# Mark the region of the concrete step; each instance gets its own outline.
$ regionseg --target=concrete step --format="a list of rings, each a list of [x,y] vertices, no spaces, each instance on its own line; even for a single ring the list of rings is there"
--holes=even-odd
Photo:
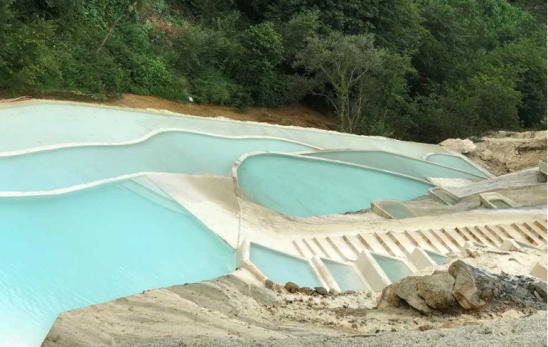
[[[504,229],[497,226],[489,225],[485,225],[484,228],[494,234],[498,235],[503,239],[513,239],[513,236],[510,234]]]
[[[452,252],[458,252],[461,250],[454,243],[451,239],[450,239],[443,233],[441,229],[437,229],[433,230],[429,231],[438,238],[438,239],[444,246],[447,249],[449,253]]]
[[[344,261],[344,260],[324,237],[314,237],[313,240],[318,247],[322,252],[323,253],[325,258],[340,261]]]
[[[354,261],[357,259],[357,255],[354,252],[343,239],[342,237],[326,237],[327,242],[331,245],[331,246],[339,255],[344,261]]]
[[[423,238],[436,252],[441,253],[445,253],[448,251],[447,250],[439,240],[427,230],[422,230],[421,228],[418,232]]]
[[[523,222],[523,226],[528,229],[531,233],[535,234],[540,241],[545,244],[547,243],[547,238],[546,233],[541,230],[536,224],[532,223],[526,223],[528,222],[524,223]]]
[[[364,247],[358,239],[356,235],[344,235],[342,238],[353,252],[358,256],[364,249]]]
[[[544,220],[538,220],[534,222],[538,227],[546,233],[547,231],[547,225],[546,220],[542,221]]]
[[[376,233],[375,235],[377,239],[385,248],[389,249],[389,254],[398,257],[406,257],[406,255],[398,245],[385,233],[379,234],[381,233]]]
[[[414,244],[418,247],[428,250],[437,252],[437,250],[433,247],[432,246],[431,242],[427,239],[417,230],[413,231],[404,231],[404,234],[410,239],[414,240]]]
[[[508,234],[514,239],[518,241],[523,242],[528,244],[532,244],[526,239],[528,238],[524,235],[518,230],[517,230],[510,225],[498,225],[497,227],[504,231],[504,232]]]
[[[373,234],[366,234],[362,233],[361,235],[360,233],[360,241],[365,245],[369,245],[372,251],[377,253],[390,255],[387,250],[377,239]]]
[[[460,248],[464,243],[468,241],[468,238],[462,238],[464,237],[455,230],[457,229],[449,228],[443,228],[442,231],[444,235],[452,240],[454,245],[455,245]]]
[[[496,248],[496,244],[488,237],[473,227],[464,227],[463,229],[467,231],[470,235],[474,235],[476,242],[479,238],[481,244],[488,246],[495,246]]]
[[[306,245],[309,250],[314,256],[325,257],[325,255],[322,251],[314,241],[313,239],[305,239],[307,238],[303,239],[303,243]]]
[[[297,239],[292,241],[299,254],[303,257],[307,259],[314,257],[312,256],[314,255],[306,245],[302,239]]]
[[[408,255],[412,253],[414,251],[415,247],[403,234],[403,233],[391,231],[387,233],[387,236],[391,238],[393,242],[397,245],[404,254]]]
[[[510,237],[518,241],[534,245],[529,239],[533,240],[522,232],[521,231],[521,230],[515,228],[511,225],[499,225],[498,227],[503,230],[510,235],[512,236]]]
[[[538,246],[536,247],[541,246],[541,241],[537,238],[539,237],[525,227],[521,225],[514,223],[510,225],[510,226],[522,234],[528,241],[531,245]]]
[[[507,237],[502,237],[504,236],[499,233],[497,233],[492,229],[487,226],[476,226],[475,228],[479,230],[484,234],[489,236],[491,240],[493,240],[496,244],[498,248],[503,243],[506,238]]]

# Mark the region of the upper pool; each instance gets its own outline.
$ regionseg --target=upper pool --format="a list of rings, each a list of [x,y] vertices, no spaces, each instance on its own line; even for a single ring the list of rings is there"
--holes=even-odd
[[[485,178],[487,178],[487,175],[472,164],[466,160],[458,156],[440,153],[435,153],[427,156],[426,160],[435,163],[454,168],[463,171]]]
[[[413,178],[362,167],[306,157],[270,153],[248,156],[239,166],[237,170],[239,188],[241,196],[250,201],[292,217],[303,217],[324,215],[356,211],[370,207],[370,202],[375,200],[396,199],[403,201],[407,201],[427,194],[431,184]]]
[[[408,157],[392,153],[379,151],[324,151],[305,154],[308,156],[347,162],[371,167],[411,176],[420,179],[425,180],[430,177],[441,178],[463,178],[472,179],[485,178],[485,174],[470,173],[466,171],[462,171],[462,164],[456,167],[439,165],[435,163]]]
[[[0,191],[30,191],[53,190],[133,173],[146,172],[156,172],[198,174],[210,174],[228,176],[233,164],[242,154],[259,150],[289,152],[311,150],[309,146],[287,141],[267,138],[228,138],[178,131],[170,131],[157,134],[144,141],[127,145],[84,146],[62,148],[4,157],[0,157]]]
[[[336,149],[344,148],[355,149],[373,149],[391,151],[417,158],[421,158],[428,153],[444,151],[442,147],[435,145],[407,142],[384,138],[361,136],[331,132],[315,129],[280,126],[263,123],[244,122],[221,119],[164,114],[143,111],[64,102],[40,101],[32,101],[24,103],[0,105],[0,152],[12,151],[64,143],[107,142],[121,142],[133,140],[161,128],[175,128],[231,136],[268,136],[287,139],[312,145],[318,147]]]
[[[29,198],[0,198],[0,347],[39,347],[60,312],[123,297],[149,289],[211,279],[231,272],[235,265],[234,252],[195,217],[179,205],[151,191],[148,199],[134,193],[135,189],[123,182],[53,197]]]

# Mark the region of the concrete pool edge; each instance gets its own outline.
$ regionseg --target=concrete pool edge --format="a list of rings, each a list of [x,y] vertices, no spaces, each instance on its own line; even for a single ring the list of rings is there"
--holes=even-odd
[[[498,176],[496,176],[490,172],[486,168],[482,166],[478,163],[471,160],[467,157],[457,152],[447,149],[446,148],[446,152],[439,152],[441,151],[434,152],[430,152],[426,154],[422,157],[422,160],[427,161],[428,157],[435,155],[443,155],[456,157],[461,159],[468,163],[474,168],[478,170],[487,176],[484,179],[494,178]],[[434,163],[436,162],[432,162],[430,163]],[[437,164],[440,165],[442,164]],[[463,170],[458,170],[461,171]]]
[[[183,118],[190,119],[205,123],[209,122],[230,124],[240,128],[248,126],[253,129],[260,128],[264,131],[270,129],[274,132],[285,131],[290,131],[292,137],[297,137],[310,136],[314,137],[321,136],[327,138],[325,135],[343,139],[372,141],[377,145],[382,147],[389,142],[393,146],[407,146],[411,144],[413,148],[417,151],[416,156],[421,157],[430,151],[439,151],[443,153],[446,150],[438,145],[399,140],[385,137],[360,135],[346,133],[342,133],[337,131],[320,129],[317,128],[275,124],[252,121],[233,120],[222,116],[214,117],[205,117],[185,114],[166,110],[134,108],[80,102],[40,99],[30,99],[32,100],[17,101],[5,103],[0,103],[0,111],[3,109],[11,109],[27,107],[48,106],[64,106],[81,107],[87,109],[98,109],[146,115],[165,117],[165,119],[174,118]],[[313,142],[318,142],[319,138],[315,138]],[[13,150],[3,150],[2,152],[15,151]]]
[[[277,137],[267,136],[242,136],[238,135],[234,136],[216,134],[212,133],[175,128],[159,128],[133,140],[118,142],[111,142],[65,143],[54,145],[49,145],[14,151],[0,152],[0,158],[17,156],[55,150],[85,147],[106,147],[129,146],[142,143],[154,137],[154,136],[166,133],[185,133],[217,138],[241,140],[248,139],[268,139],[297,144],[314,149],[320,150],[321,148],[312,145],[297,141]]]
[[[235,162],[232,168],[231,173],[234,186],[234,190],[236,197],[250,203],[254,203],[245,198],[240,185],[240,181],[238,175],[238,170],[242,164],[248,159],[255,156],[266,155],[270,155],[295,158],[306,161],[322,162],[344,166],[358,168],[358,169],[379,172],[390,175],[407,179],[429,185],[433,188],[435,185],[430,182],[410,176],[368,166],[345,162],[336,160],[303,156],[299,154],[286,153],[270,151],[258,151],[244,154]],[[276,212],[290,218],[300,219],[309,218],[307,217],[291,217],[279,212]],[[340,213],[333,213],[335,214],[322,215],[323,217]]]
[[[378,150],[374,149],[368,150],[344,149],[318,149],[317,153],[326,153],[349,152],[354,152],[358,153],[365,152],[373,152],[386,153],[407,159],[408,159],[422,163],[426,163],[463,173],[471,175],[481,179],[488,179],[485,177],[481,176],[455,168],[445,165],[434,162],[426,161],[428,160],[416,158],[402,154],[393,151],[383,150]],[[294,154],[297,154],[307,156],[317,152],[309,151],[311,152],[299,152]],[[446,153],[436,153],[432,152],[427,154],[424,158],[431,154],[448,154]],[[469,160],[465,157],[462,157],[462,159]]]
[[[263,122],[236,120],[230,119],[223,116],[205,117],[181,113],[171,111],[162,109],[146,108],[145,109],[89,103],[90,102],[83,102],[43,99],[28,99],[24,100],[17,100],[4,103],[0,102],[0,109],[7,108],[41,104],[54,104],[78,106],[116,110],[138,113],[153,113],[162,116],[178,116],[199,119],[208,119],[223,122],[228,122],[243,123],[260,126],[299,129],[297,130],[325,133],[329,133],[335,135],[341,135],[361,138],[365,138],[392,141],[407,143],[424,144],[419,142],[398,140],[381,136],[361,135],[340,132],[333,130],[328,130],[310,127],[303,127],[291,125],[282,125]]]

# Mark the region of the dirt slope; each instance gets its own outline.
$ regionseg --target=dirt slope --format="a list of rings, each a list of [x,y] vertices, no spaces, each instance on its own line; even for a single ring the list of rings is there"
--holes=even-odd
[[[504,131],[500,131],[488,135],[475,142],[469,140],[453,139],[449,139],[439,144],[452,150],[463,154],[478,162],[487,168],[496,175],[502,175],[518,171],[538,165],[539,160],[546,162],[547,158],[547,131],[508,132]]]

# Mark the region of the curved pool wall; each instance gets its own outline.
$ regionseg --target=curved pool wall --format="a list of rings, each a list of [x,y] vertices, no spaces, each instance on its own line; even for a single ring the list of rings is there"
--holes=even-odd
[[[459,169],[444,166],[434,163],[387,152],[379,151],[321,151],[303,154],[307,156],[345,162],[372,167],[414,177],[418,179],[426,180],[428,177],[445,178],[460,178],[473,179],[484,178],[484,175],[477,175],[466,172]]]
[[[259,150],[265,151],[293,152],[314,149],[309,146],[284,140],[267,138],[230,138],[178,131],[167,131],[158,133],[142,141],[124,145],[101,145],[69,147],[47,150],[12,156],[0,156],[0,191],[11,192],[51,191],[115,177],[143,172],[155,172],[216,175],[229,176],[234,162],[245,153]]]
[[[416,178],[421,180],[425,180],[430,177],[479,179],[486,176],[476,175],[459,169],[438,164],[393,153],[378,151],[331,151],[330,150],[302,154],[310,157],[341,161],[354,164],[367,166],[389,171]]]
[[[133,140],[160,128],[178,128],[187,130],[233,136],[267,136],[283,138],[323,148],[376,149],[400,153],[417,158],[421,158],[428,153],[444,151],[442,147],[435,145],[407,142],[384,138],[360,136],[321,130],[273,125],[268,124],[189,116],[183,116],[167,112],[143,111],[78,103],[45,101],[29,101],[25,103],[0,105],[0,121],[3,125],[0,129],[0,152],[6,152],[65,143],[100,142],[121,142]]]
[[[461,157],[453,155],[440,153],[435,153],[427,155],[425,160],[442,165],[447,166],[479,176],[483,178],[488,178],[488,175],[484,172],[465,159]]]
[[[168,201],[160,192],[136,193],[136,187],[122,182],[52,197],[30,198],[0,198],[0,347],[39,346],[60,312],[123,297],[150,289],[215,278],[233,271],[235,266],[235,252],[190,213],[179,205]]]
[[[260,153],[243,157],[235,166],[233,172],[237,184],[236,189],[238,195],[244,199],[291,217],[307,217],[342,213],[369,208],[372,200],[396,199],[406,201],[425,195],[433,185],[413,178],[365,167],[321,159],[275,153]]]

